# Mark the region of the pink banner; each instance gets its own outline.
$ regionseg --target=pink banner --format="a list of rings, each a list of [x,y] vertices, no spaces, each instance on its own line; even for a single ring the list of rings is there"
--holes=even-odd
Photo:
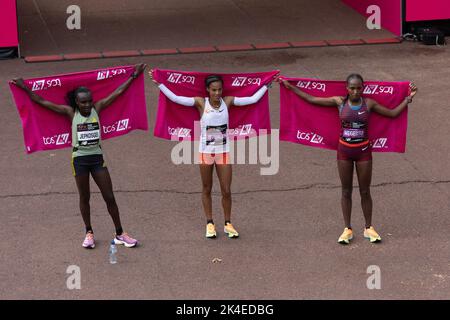
[[[26,92],[10,83],[10,87],[22,122],[25,146],[27,154],[38,151],[66,148],[71,146],[71,123],[68,117],[47,109],[31,101]],[[129,78],[130,74],[134,71],[134,66],[124,66],[105,69],[40,78],[26,79],[25,83],[32,91],[47,100],[55,103],[69,105],[65,98],[68,92],[80,86],[86,86],[91,90],[94,102],[106,97]],[[126,134],[135,129],[148,130],[147,114],[145,101],[144,78],[142,73],[138,78],[133,81],[126,91],[119,96],[113,103],[102,111],[100,115],[100,123],[102,127],[101,134],[102,140]]]
[[[187,107],[176,104],[171,101],[161,92],[159,97],[158,110],[154,132],[154,136],[169,140],[180,139],[185,139],[192,140],[198,138],[193,135],[198,129],[194,131],[194,122],[200,120],[200,116],[198,110],[194,107]],[[268,92],[255,104],[247,106],[234,106],[230,108],[229,119],[229,128],[228,133],[230,137],[239,138],[243,138],[259,134],[259,130],[264,129],[270,132],[270,116],[269,111]],[[154,76],[156,81],[162,83],[177,95],[191,97],[207,97],[207,93],[204,82],[205,78],[212,73],[205,73],[155,69]],[[231,74],[220,74],[223,78],[223,96],[229,96],[244,97],[253,95],[260,88],[271,81],[278,71],[270,71],[272,72]]]
[[[18,46],[17,16],[16,11],[16,0],[0,0],[0,48],[5,47],[14,47]]]
[[[450,19],[450,0],[429,0],[425,1],[421,0],[406,0],[406,21],[418,21],[435,20],[439,20]]]
[[[313,105],[308,103],[290,90],[280,84],[280,140],[297,143],[314,147],[337,150],[340,133],[340,124],[338,108]],[[396,118],[388,118],[372,112],[369,119],[369,137],[374,152],[395,152],[404,153],[406,144],[407,118],[407,109]],[[364,97],[372,98],[380,104],[391,109],[399,105],[409,93],[409,82],[385,82],[365,81]],[[324,81],[315,79],[299,78],[285,78],[305,92],[318,97],[347,96],[345,81]]]
[[[386,29],[398,36],[402,35],[402,13],[401,0],[341,0],[346,4],[353,8],[365,17],[369,17],[372,13],[367,13],[368,7],[372,5],[376,5],[380,8],[381,16],[381,26]]]

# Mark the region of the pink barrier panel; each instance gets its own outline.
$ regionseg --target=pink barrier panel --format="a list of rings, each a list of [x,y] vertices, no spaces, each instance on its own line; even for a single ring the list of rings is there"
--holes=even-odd
[[[406,21],[416,21],[435,20],[439,20],[450,19],[450,0],[429,0],[425,1],[421,0],[406,0]]]
[[[13,47],[18,46],[17,18],[16,11],[16,0],[0,0],[0,48],[5,47]]]
[[[376,5],[380,7],[381,11],[381,24],[383,28],[388,30],[398,36],[402,34],[402,19],[401,4],[401,0],[341,0],[346,4],[353,8],[361,14],[367,17],[372,14],[367,14],[367,8],[372,5]]]
[[[10,83],[10,87],[22,122],[25,147],[27,153],[39,151],[66,148],[71,146],[71,123],[67,117],[47,109],[33,102],[23,90]],[[25,84],[34,92],[45,99],[58,104],[67,104],[66,97],[68,92],[80,86],[86,86],[92,91],[94,102],[106,97],[129,78],[130,74],[134,71],[134,66],[124,66],[97,70],[39,78],[25,79]],[[100,122],[102,127],[101,136],[103,140],[123,135],[137,129],[148,130],[144,85],[144,77],[142,73],[112,104],[100,113]]]

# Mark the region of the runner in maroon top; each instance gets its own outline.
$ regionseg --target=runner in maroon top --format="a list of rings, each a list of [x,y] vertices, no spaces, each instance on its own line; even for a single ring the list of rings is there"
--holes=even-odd
[[[373,242],[378,242],[382,239],[372,226],[372,200],[370,192],[370,188],[372,173],[372,160],[371,147],[368,137],[368,119],[372,111],[387,117],[397,117],[406,107],[410,103],[417,92],[417,88],[414,84],[410,85],[410,94],[395,109],[389,109],[379,104],[375,100],[362,97],[364,82],[362,77],[358,74],[350,74],[347,79],[347,97],[337,96],[325,98],[314,97],[302,91],[297,87],[292,85],[286,80],[278,78],[286,87],[311,104],[338,107],[341,124],[341,132],[338,147],[337,157],[338,169],[342,187],[342,194],[341,203],[345,225],[344,231],[337,241],[342,244],[348,244],[353,237],[351,223],[352,193],[353,187],[353,172],[355,166],[358,179],[362,208],[365,219],[364,237]]]
[[[361,97],[360,102],[357,106],[350,105],[350,101],[347,97],[343,104],[339,108],[339,114],[341,122],[341,130],[338,148],[337,159],[340,160],[354,161],[358,162],[363,161],[368,161],[372,160],[371,147],[368,138],[368,126],[369,114],[370,112],[365,99]]]

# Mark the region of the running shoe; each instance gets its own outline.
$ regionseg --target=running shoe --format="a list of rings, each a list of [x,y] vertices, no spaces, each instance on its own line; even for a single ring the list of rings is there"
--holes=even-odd
[[[239,234],[236,230],[231,223],[227,223],[224,228],[224,232],[228,235],[229,238],[235,238],[239,237]]]
[[[114,243],[124,245],[124,246],[129,248],[131,247],[135,247],[138,243],[139,242],[128,235],[128,234],[124,232],[120,236],[116,235],[114,239]]]
[[[368,239],[372,243],[380,242],[381,241],[381,237],[380,236],[375,230],[372,225],[370,228],[365,228],[364,233],[364,237]]]
[[[216,238],[217,233],[216,235],[215,225],[212,223],[208,223],[206,227],[206,238]]]
[[[92,232],[87,232],[84,240],[82,244],[82,245],[84,248],[91,249],[95,248],[95,244],[94,235]]]
[[[349,241],[353,239],[353,234],[352,229],[346,228],[345,228],[343,232],[339,238],[338,241],[338,243],[343,244],[348,244],[351,242]]]

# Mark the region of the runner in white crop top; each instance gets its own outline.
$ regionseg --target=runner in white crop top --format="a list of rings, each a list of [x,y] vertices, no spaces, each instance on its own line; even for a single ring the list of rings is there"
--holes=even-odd
[[[223,85],[223,81],[221,77],[217,75],[211,75],[205,78],[205,84],[209,97],[185,97],[177,96],[165,86],[154,80],[152,69],[149,73],[152,80],[171,101],[185,106],[196,107],[201,117],[201,130],[199,154],[200,158],[200,170],[203,188],[202,195],[203,207],[207,222],[206,229],[206,238],[216,238],[216,232],[212,214],[212,202],[211,195],[214,167],[216,168],[222,193],[222,202],[225,220],[224,231],[230,238],[237,238],[239,234],[231,223],[231,190],[232,170],[228,155],[229,149],[229,144],[227,133],[229,122],[229,115],[228,110],[232,105],[239,106],[254,104],[263,96],[270,84],[262,86],[252,97],[236,97],[230,96],[222,97]],[[275,75],[274,79],[279,75]]]

